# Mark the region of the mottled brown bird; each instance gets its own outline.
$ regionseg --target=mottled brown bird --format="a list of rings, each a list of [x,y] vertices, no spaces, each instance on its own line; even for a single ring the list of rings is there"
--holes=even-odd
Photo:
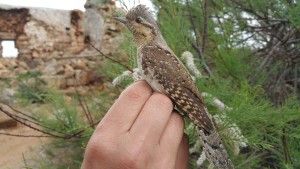
[[[200,137],[203,143],[207,159],[214,164],[217,169],[230,169],[234,168],[222,143],[204,103],[200,93],[194,83],[189,73],[182,63],[168,46],[163,37],[151,13],[147,7],[143,5],[138,5],[127,13],[126,17],[118,17],[115,19],[126,25],[133,34],[137,44],[138,67],[143,79],[145,79],[153,89],[166,95],[172,99],[178,109],[185,113],[188,117],[197,127],[199,131]]]

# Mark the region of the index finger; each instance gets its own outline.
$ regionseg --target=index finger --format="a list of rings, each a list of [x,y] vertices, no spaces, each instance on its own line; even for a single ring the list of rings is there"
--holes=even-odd
[[[105,124],[107,128],[111,129],[112,130],[116,130],[120,132],[124,132],[129,130],[137,117],[143,106],[148,99],[151,95],[152,91],[151,87],[144,81],[137,81],[124,90],[116,101],[105,116],[100,122],[103,126]]]

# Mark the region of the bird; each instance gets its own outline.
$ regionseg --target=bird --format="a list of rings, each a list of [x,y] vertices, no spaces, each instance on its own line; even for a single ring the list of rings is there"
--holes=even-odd
[[[115,17],[116,20],[124,24],[131,32],[136,42],[137,50],[137,56],[138,70],[141,75],[141,78],[147,82],[151,86],[154,91],[159,92],[166,95],[174,102],[177,109],[178,109],[186,115],[196,127],[199,133],[199,137],[203,144],[203,146],[207,159],[218,169],[233,169],[234,166],[229,157],[227,152],[215,127],[201,95],[193,80],[191,75],[179,59],[170,48],[166,42],[149,8],[144,5],[138,5],[128,11],[125,17]]]

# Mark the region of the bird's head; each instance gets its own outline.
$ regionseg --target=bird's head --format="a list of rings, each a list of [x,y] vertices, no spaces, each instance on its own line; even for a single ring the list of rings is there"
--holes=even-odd
[[[144,44],[146,44],[150,42],[154,39],[157,34],[158,30],[158,27],[149,9],[144,5],[138,5],[130,10],[126,15],[125,17],[116,17],[115,19],[120,22],[127,26],[132,33],[137,43],[138,47]]]

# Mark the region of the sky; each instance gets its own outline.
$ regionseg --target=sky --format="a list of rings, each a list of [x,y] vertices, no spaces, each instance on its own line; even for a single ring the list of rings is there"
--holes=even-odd
[[[58,9],[64,9],[68,10],[77,9],[84,11],[84,5],[86,1],[87,0],[52,0],[48,1],[44,0],[0,0],[0,4],[4,4],[16,6],[35,7],[42,7]],[[12,41],[4,41],[3,43],[2,41],[3,51],[2,55],[5,57],[12,57],[10,56],[16,57],[17,53],[17,51],[14,46],[14,42]],[[150,7],[151,9],[152,5],[150,0],[122,0],[126,5],[129,9],[137,4],[144,4]],[[117,0],[117,6],[120,6],[120,2],[119,4]]]
[[[59,9],[79,9],[84,10],[84,7],[83,7],[86,1],[87,0],[52,0],[48,1],[44,0],[0,0],[0,4],[5,4],[17,6],[36,7],[43,7]]]
[[[39,7],[44,7],[58,9],[66,9],[70,10],[73,9],[77,9],[84,10],[84,5],[86,1],[87,0],[53,0],[49,1],[43,0],[0,0],[0,4],[5,4],[19,6]],[[118,7],[120,3],[118,2],[122,1],[130,8],[137,4],[144,4],[148,6],[150,6],[152,5],[151,0],[116,0],[117,4]]]

